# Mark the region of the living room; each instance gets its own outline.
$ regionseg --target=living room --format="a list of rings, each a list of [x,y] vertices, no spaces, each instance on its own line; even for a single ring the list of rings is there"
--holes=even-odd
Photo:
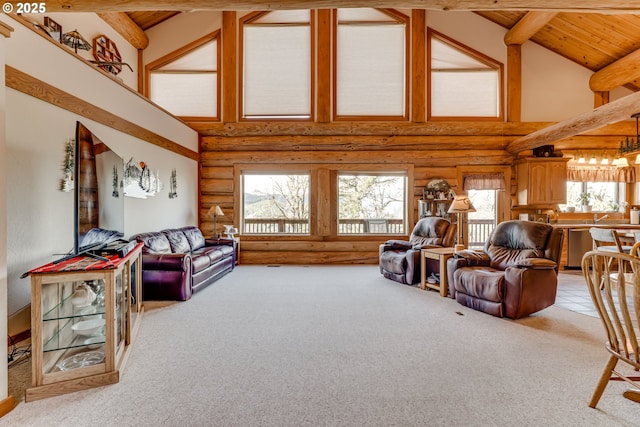
[[[432,178],[444,178],[461,192],[463,174],[502,172],[508,189],[499,194],[497,221],[519,217],[512,204],[518,184],[513,163],[515,156],[506,149],[510,142],[554,123],[569,119],[594,109],[594,96],[588,85],[592,71],[534,43],[522,44],[522,112],[517,120],[505,118],[505,104],[493,120],[428,120],[425,101],[412,99],[418,79],[410,78],[401,116],[379,120],[336,117],[334,109],[330,43],[320,44],[316,63],[315,120],[251,120],[243,117],[237,96],[241,83],[236,74],[223,71],[240,63],[240,28],[248,12],[203,11],[179,14],[147,30],[148,48],[137,49],[95,13],[46,13],[66,31],[75,29],[89,40],[102,33],[116,43],[123,60],[134,70],[123,69],[115,79],[87,61],[93,58],[88,50],[76,52],[61,44],[56,44],[18,18],[3,14],[0,21],[13,29],[1,43],[6,65],[4,101],[6,135],[2,153],[5,163],[4,197],[6,229],[6,305],[8,336],[20,332],[20,320],[32,301],[28,279],[20,279],[21,274],[67,253],[73,245],[73,201],[71,193],[60,191],[65,143],[74,137],[75,124],[79,120],[124,158],[146,163],[165,183],[165,189],[154,197],[125,199],[125,235],[198,224],[207,236],[222,232],[222,225],[242,223],[240,184],[242,174],[271,172],[308,173],[313,177],[311,231],[303,236],[241,236],[240,265],[301,264],[377,264],[378,244],[390,237],[407,237],[419,216],[418,203],[423,189]],[[221,79],[216,121],[181,120],[144,98],[146,66],[216,31],[221,31],[220,46]],[[405,230],[397,235],[342,235],[334,228],[335,192],[332,185],[338,173],[402,172],[407,179]],[[422,47],[426,54],[427,27],[502,64],[509,64],[504,39],[507,29],[471,12],[416,11],[399,9],[403,16],[424,21]],[[615,153],[621,135],[635,135],[635,124],[630,121],[599,135],[578,136],[556,143],[556,150],[576,154],[580,150]],[[318,34],[330,38],[331,13],[321,12],[313,18],[324,31]],[[168,199],[169,173],[177,170],[177,198]],[[214,230],[210,207],[218,205],[225,212]],[[621,86],[610,93],[612,103],[633,92]],[[419,55],[407,42],[407,76],[414,67],[410,59]],[[635,185],[627,185],[626,201],[634,205]],[[567,215],[563,218],[585,220],[594,215]],[[32,14],[22,17],[39,22],[44,17]],[[6,389],[6,375],[0,386]]]

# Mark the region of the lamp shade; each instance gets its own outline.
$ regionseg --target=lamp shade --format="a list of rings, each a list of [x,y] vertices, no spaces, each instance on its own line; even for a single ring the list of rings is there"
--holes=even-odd
[[[62,43],[74,49],[75,53],[77,54],[78,49],[89,51],[92,47],[80,34],[77,30],[72,31],[62,35]]]
[[[222,210],[219,205],[214,205],[209,209],[208,214],[208,215],[216,217],[217,216],[224,216],[224,214]]]
[[[471,201],[469,197],[465,195],[456,195],[447,212],[450,213],[460,213],[475,212],[476,210]]]

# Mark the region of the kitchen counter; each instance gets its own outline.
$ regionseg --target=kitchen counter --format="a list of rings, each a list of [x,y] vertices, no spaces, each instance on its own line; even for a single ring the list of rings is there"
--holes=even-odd
[[[557,228],[572,229],[586,229],[594,227],[600,228],[611,229],[621,229],[640,230],[640,224],[618,223],[609,223],[603,222],[599,223],[587,222],[563,223],[553,223],[552,221],[551,225]]]
[[[565,269],[576,268],[580,268],[582,258],[584,253],[592,249],[593,243],[589,231],[590,228],[594,228],[613,229],[617,230],[621,240],[624,240],[624,244],[631,244],[635,241],[634,232],[640,230],[640,224],[631,224],[614,219],[609,221],[603,220],[599,223],[595,223],[591,220],[580,221],[580,220],[561,222],[552,222],[551,225],[564,230],[564,234],[563,253],[561,259],[561,264]]]

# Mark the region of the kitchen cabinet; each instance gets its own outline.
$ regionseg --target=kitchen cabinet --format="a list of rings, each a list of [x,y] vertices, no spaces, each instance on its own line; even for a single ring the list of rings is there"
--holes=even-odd
[[[522,206],[537,205],[553,205],[566,203],[566,189],[567,163],[569,159],[559,158],[525,158],[515,162],[516,166],[518,204]]]

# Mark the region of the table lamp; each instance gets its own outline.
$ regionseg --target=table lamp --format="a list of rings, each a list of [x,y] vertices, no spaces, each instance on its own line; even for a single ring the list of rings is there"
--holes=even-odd
[[[470,198],[466,195],[456,195],[447,212],[453,214],[453,213],[457,214],[457,238],[456,251],[464,249],[463,227],[463,223],[464,215],[469,212],[475,212],[476,210],[471,202]]]
[[[222,210],[219,205],[214,205],[209,209],[208,214],[209,216],[213,216],[214,220],[214,233],[215,237],[218,237],[217,228],[217,216],[224,216],[224,214]]]

